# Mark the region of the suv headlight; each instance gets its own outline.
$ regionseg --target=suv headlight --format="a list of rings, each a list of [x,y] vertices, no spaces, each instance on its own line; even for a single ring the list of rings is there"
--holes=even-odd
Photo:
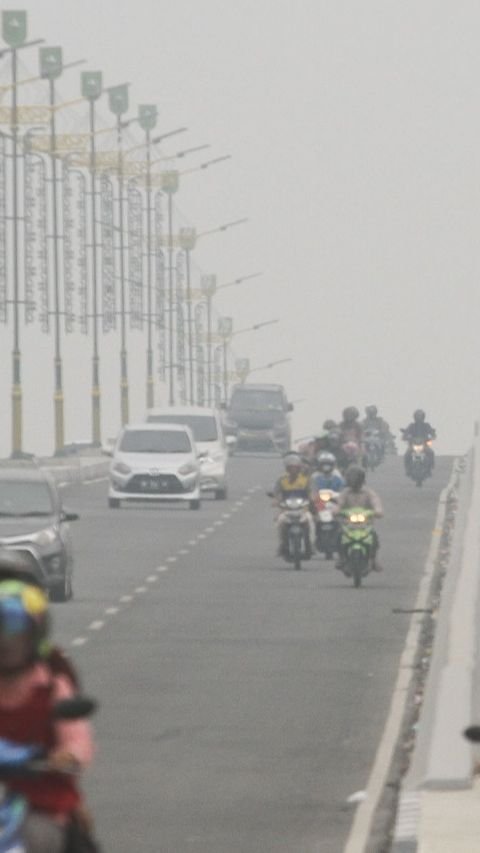
[[[53,544],[58,538],[57,531],[53,528],[47,528],[45,529],[26,537],[30,541],[41,546],[47,546]]]
[[[185,464],[179,468],[179,474],[183,475],[184,476],[195,473],[197,469],[195,465],[192,463],[187,463]]]
[[[112,470],[112,471],[125,475],[131,473],[131,468],[123,462],[118,462],[113,465]]]

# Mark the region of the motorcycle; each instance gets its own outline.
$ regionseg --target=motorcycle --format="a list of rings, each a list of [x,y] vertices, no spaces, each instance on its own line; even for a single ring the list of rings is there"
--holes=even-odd
[[[320,489],[314,497],[314,501],[316,512],[316,546],[318,551],[324,554],[327,560],[333,559],[334,554],[337,549],[338,529],[338,525],[335,515],[335,507],[339,494],[329,489]]]
[[[362,453],[359,445],[356,441],[350,440],[343,443],[340,448],[338,458],[339,467],[343,474],[345,473],[349,466],[355,464],[360,464]]]
[[[310,501],[304,498],[291,496],[284,499],[279,505],[281,511],[285,521],[284,542],[284,560],[293,563],[296,570],[300,570],[302,561],[309,560],[312,554],[312,549],[310,539],[309,523]],[[273,498],[274,494],[267,491],[267,496]]]
[[[341,549],[346,561],[343,568],[345,576],[353,578],[353,583],[356,588],[360,587],[363,579],[369,574],[374,541],[374,532],[372,520],[374,514],[373,511],[359,507],[342,511],[341,540]]]
[[[409,439],[408,459],[406,465],[407,475],[416,483],[417,487],[421,487],[425,479],[432,475],[433,461],[432,439],[425,440],[418,438]]]
[[[4,781],[0,785],[0,853],[25,853],[26,849],[22,837],[22,829],[28,814],[28,806],[24,798],[8,788],[8,777],[24,777],[52,772],[49,763],[39,746],[27,744],[18,744],[0,737],[0,775]],[[60,701],[54,706],[52,716],[53,720],[75,720],[89,717],[96,710],[96,703],[88,697],[78,697]]]
[[[372,471],[382,463],[384,455],[384,445],[379,431],[375,429],[366,429],[364,435],[364,467],[368,470]]]

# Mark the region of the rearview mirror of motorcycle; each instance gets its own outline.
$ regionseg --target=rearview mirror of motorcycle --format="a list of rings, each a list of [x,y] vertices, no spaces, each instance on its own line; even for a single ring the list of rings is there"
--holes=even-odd
[[[463,733],[464,737],[468,740],[473,743],[480,743],[480,725],[473,725],[466,728]]]
[[[54,705],[52,714],[54,719],[61,720],[73,720],[86,718],[92,715],[97,710],[98,704],[94,699],[84,696],[79,695],[72,698],[59,701]]]

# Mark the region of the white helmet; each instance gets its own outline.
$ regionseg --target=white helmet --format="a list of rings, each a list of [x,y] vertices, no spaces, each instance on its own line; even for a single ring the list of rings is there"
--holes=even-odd
[[[319,469],[326,473],[333,471],[336,463],[335,457],[331,452],[323,451],[318,455],[317,460]]]

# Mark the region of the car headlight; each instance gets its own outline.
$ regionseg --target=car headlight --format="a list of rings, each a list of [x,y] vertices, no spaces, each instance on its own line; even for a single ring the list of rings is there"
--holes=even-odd
[[[131,468],[123,462],[118,462],[113,465],[112,471],[125,475],[131,473]]]
[[[29,536],[28,539],[30,541],[41,546],[45,546],[53,544],[58,538],[57,531],[53,528],[47,528]]]
[[[197,470],[195,465],[192,463],[187,463],[185,464],[179,468],[179,474],[185,476],[190,474],[194,474]]]

